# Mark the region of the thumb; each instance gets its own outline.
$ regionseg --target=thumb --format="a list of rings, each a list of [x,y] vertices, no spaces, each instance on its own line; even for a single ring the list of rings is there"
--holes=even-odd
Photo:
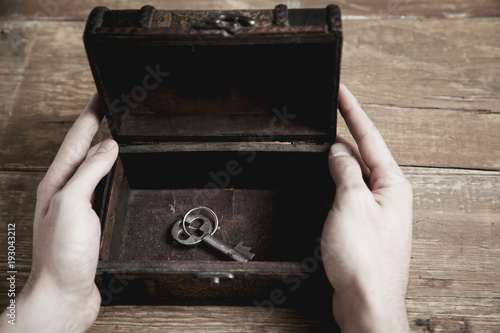
[[[79,167],[75,173],[65,186],[66,190],[78,192],[87,199],[90,200],[95,189],[100,180],[110,171],[118,155],[118,145],[113,139],[107,139],[93,147],[89,152],[86,158]]]
[[[329,167],[330,173],[335,183],[337,188],[344,187],[349,187],[362,185],[366,187],[363,178],[361,166],[353,155],[352,151],[349,146],[342,143],[336,143],[331,146],[329,157]]]

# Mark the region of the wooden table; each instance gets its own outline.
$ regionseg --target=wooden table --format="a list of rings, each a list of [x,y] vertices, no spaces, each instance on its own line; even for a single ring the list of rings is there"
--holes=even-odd
[[[423,0],[349,1],[337,1],[343,11],[344,41],[342,80],[354,93],[382,133],[396,159],[414,187],[414,238],[407,303],[411,329],[415,332],[500,332],[500,19],[500,2],[496,0]],[[21,287],[28,276],[31,262],[32,224],[36,187],[50,164],[65,134],[95,89],[82,43],[84,21],[93,6],[104,5],[112,9],[139,8],[145,4],[137,0],[85,1],[53,0],[3,0],[0,6],[0,243],[0,294],[2,307],[7,304],[6,264],[7,260],[7,223],[16,223],[17,288]],[[256,307],[110,306],[102,309],[90,332],[173,331],[225,331],[229,332],[266,331],[327,331],[334,325],[329,313],[291,308],[276,308],[272,315],[264,316]],[[154,1],[148,3],[162,9],[271,8],[277,3],[269,1]],[[283,1],[290,7],[324,7],[328,2],[313,0]],[[97,134],[96,142],[109,134],[105,123]],[[340,134],[348,137],[345,124],[339,123]]]

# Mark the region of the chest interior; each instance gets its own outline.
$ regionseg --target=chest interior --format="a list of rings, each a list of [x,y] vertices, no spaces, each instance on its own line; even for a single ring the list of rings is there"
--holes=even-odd
[[[335,139],[336,113],[340,63],[341,35],[333,9],[289,10],[289,23],[282,26],[276,23],[277,10],[233,12],[159,11],[146,7],[138,11],[110,11],[101,7],[95,9],[89,18],[84,37],[89,60],[111,132],[120,145],[120,156],[101,192],[100,211],[103,228],[98,276],[102,283],[112,274],[139,282],[151,298],[183,296],[182,292],[168,286],[168,277],[192,280],[200,276],[225,277],[233,287],[212,294],[219,296],[254,295],[265,292],[258,288],[240,290],[233,285],[240,279],[259,281],[277,281],[304,274],[303,261],[317,252],[322,225],[333,200],[334,186],[329,175],[327,162],[328,150]],[[255,253],[254,260],[245,263],[235,262],[204,245],[187,248],[174,242],[170,233],[172,225],[188,211],[197,206],[207,206],[217,214],[221,228],[213,235],[232,247],[241,241]],[[235,30],[196,30],[192,26],[215,15],[244,15],[255,20],[256,25]]]

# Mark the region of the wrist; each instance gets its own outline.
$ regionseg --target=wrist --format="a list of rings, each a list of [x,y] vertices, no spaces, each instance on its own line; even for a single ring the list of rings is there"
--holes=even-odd
[[[357,289],[347,290],[335,291],[333,298],[333,311],[335,319],[340,328],[343,333],[356,332],[376,333],[383,332],[409,332],[409,325],[407,317],[404,295],[398,298],[387,298],[378,290],[367,291],[355,288]]]
[[[62,292],[54,282],[49,279],[42,277],[32,280],[30,276],[23,289],[16,300],[16,325],[3,325],[6,323],[0,323],[0,330],[5,329],[5,332],[29,332],[33,331],[42,332],[83,332],[89,328],[97,317],[100,305],[100,295],[95,285],[87,291],[75,295]]]

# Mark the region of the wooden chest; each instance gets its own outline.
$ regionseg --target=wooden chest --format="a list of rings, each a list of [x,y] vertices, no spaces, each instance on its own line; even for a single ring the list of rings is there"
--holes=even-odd
[[[110,10],[99,6],[90,13],[84,33],[84,41],[90,65],[112,135],[120,145],[119,159],[103,185],[96,202],[102,219],[101,253],[96,280],[101,289],[103,304],[188,303],[235,303],[267,306],[289,304],[309,296],[313,287],[328,288],[321,265],[319,239],[326,214],[333,200],[334,186],[328,174],[327,153],[336,135],[336,113],[342,40],[340,11],[334,4],[322,9],[288,9],[283,4],[269,10],[208,11],[168,11],[146,6],[138,10]],[[172,225],[193,207],[208,206],[219,216],[220,229],[213,235],[231,246],[241,241],[252,248],[255,258],[248,262],[233,261],[202,245],[187,248],[173,241],[170,231]]]

